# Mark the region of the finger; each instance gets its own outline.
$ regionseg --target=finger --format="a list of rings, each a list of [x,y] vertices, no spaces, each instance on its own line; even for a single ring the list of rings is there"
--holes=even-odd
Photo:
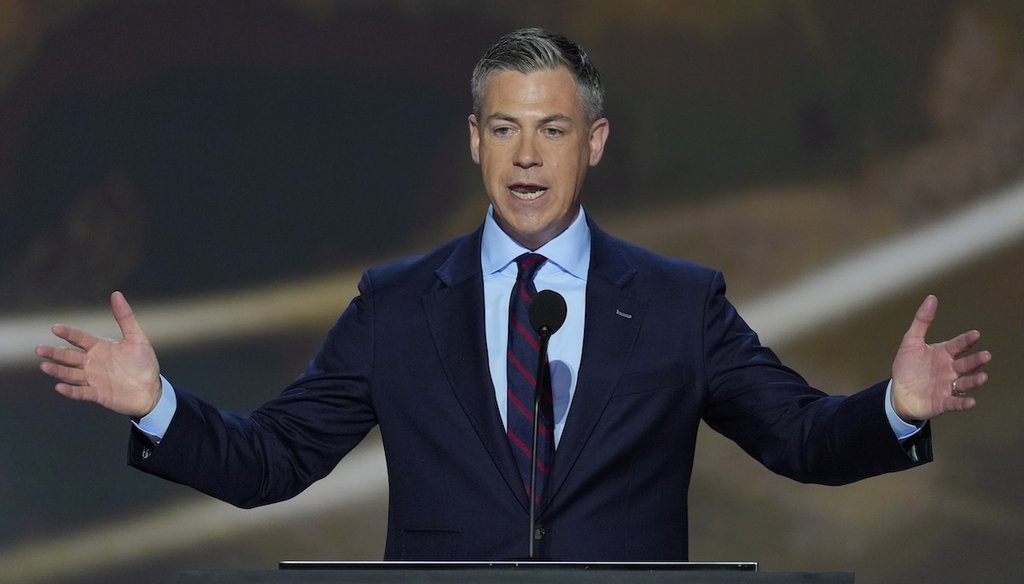
[[[68,385],[81,386],[87,384],[85,372],[81,368],[70,367],[51,362],[41,362],[40,369],[45,373]]]
[[[36,353],[38,356],[60,364],[76,367],[81,367],[85,362],[86,358],[86,354],[78,350],[41,345],[36,348]]]
[[[56,336],[69,343],[86,351],[90,350],[101,339],[80,329],[64,325],[58,324],[51,327],[51,332]]]
[[[969,394],[977,390],[985,384],[988,380],[988,375],[982,372],[972,374],[959,377],[956,381],[956,387],[957,391],[965,394]]]
[[[93,389],[86,386],[80,386],[63,383],[59,383],[55,385],[55,390],[62,395],[69,398],[80,401],[95,401]]]
[[[907,332],[904,336],[904,341],[914,341],[918,340],[923,343],[929,327],[934,320],[938,306],[938,300],[936,296],[932,295],[928,295],[919,307]]]
[[[982,351],[955,360],[953,364],[953,370],[959,376],[963,376],[974,372],[991,361],[992,357],[991,353],[987,351]]]
[[[53,356],[59,349],[55,347],[47,345],[37,345],[35,349],[35,354],[39,357],[46,359],[53,359]]]
[[[139,324],[130,305],[120,291],[115,291],[111,297],[111,306],[114,317],[125,339],[135,341],[145,341],[146,337]]]
[[[971,349],[980,339],[981,335],[979,331],[975,330],[971,330],[945,342],[944,344],[950,355],[957,356]]]
[[[975,398],[967,396],[963,396],[961,397],[952,397],[945,400],[944,406],[944,411],[964,411],[969,410],[976,406],[977,402]]]

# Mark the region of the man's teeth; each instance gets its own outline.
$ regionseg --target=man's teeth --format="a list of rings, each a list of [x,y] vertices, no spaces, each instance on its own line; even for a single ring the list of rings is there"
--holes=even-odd
[[[513,195],[522,200],[530,201],[538,198],[544,194],[548,190],[546,188],[537,190],[527,191],[512,189],[511,191]]]

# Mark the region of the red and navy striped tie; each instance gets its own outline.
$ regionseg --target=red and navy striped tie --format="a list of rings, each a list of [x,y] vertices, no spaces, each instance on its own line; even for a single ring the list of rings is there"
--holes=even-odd
[[[541,392],[537,456],[537,489],[535,500],[539,506],[543,492],[543,487],[550,472],[554,456],[553,416],[550,378],[545,361],[545,380],[538,386],[535,380],[539,355],[539,337],[529,322],[529,304],[537,291],[533,282],[534,276],[547,258],[538,254],[526,253],[515,259],[518,269],[517,280],[511,294],[509,314],[508,371],[507,433],[523,479],[524,487],[528,495],[530,490],[531,450],[533,433],[534,392],[537,387]]]

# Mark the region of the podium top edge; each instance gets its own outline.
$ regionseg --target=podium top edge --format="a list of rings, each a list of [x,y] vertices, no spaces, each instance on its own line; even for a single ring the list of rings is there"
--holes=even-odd
[[[494,561],[319,561],[297,560],[297,561],[280,561],[278,568],[282,570],[445,570],[472,569],[532,569],[614,570],[697,571],[746,571],[757,572],[758,562],[673,562],[665,561],[643,562],[596,562],[525,560]]]

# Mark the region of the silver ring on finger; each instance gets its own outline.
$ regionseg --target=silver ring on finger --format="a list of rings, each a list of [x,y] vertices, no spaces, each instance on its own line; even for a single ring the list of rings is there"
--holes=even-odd
[[[958,389],[957,385],[958,379],[953,379],[951,386],[952,391],[951,392],[954,397],[958,397],[960,398],[964,397],[968,394],[963,391]]]

